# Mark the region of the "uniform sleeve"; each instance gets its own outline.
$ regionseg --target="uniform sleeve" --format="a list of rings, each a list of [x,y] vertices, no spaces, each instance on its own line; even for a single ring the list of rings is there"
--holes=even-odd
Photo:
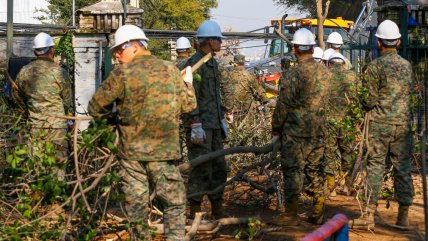
[[[295,83],[297,83],[291,75],[286,74],[282,80],[280,80],[280,88],[275,110],[274,111],[272,119],[272,134],[281,134],[283,127],[285,121],[287,117],[288,111],[296,107],[292,101],[296,96],[298,92]]]
[[[61,93],[60,94],[63,101],[64,108],[66,116],[67,115],[74,115],[74,101],[71,80],[68,73],[63,69],[61,68],[59,75],[57,78],[57,82],[58,82],[61,89]]]
[[[192,85],[189,85],[185,83],[181,76],[179,71],[176,69],[172,71],[176,73],[172,76],[175,76],[174,80],[176,84],[177,94],[179,97],[180,102],[181,106],[181,113],[187,113],[193,110],[197,107],[197,103],[194,89]]]
[[[362,83],[363,91],[364,89],[362,96],[360,96],[362,105],[366,110],[370,110],[374,108],[378,102],[379,100],[379,94],[381,83],[381,78],[379,74],[379,70],[373,65],[369,65],[364,75],[363,76]]]
[[[90,115],[97,119],[101,118],[106,117],[112,114],[112,109],[110,108],[114,101],[119,98],[123,97],[124,93],[124,83],[120,76],[115,72],[111,72],[107,79],[103,83],[99,89],[96,92],[92,99],[90,100],[88,110]]]

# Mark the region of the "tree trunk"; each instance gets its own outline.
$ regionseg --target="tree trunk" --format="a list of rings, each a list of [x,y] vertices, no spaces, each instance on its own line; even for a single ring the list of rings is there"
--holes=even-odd
[[[330,0],[327,0],[325,4],[324,11],[323,10],[323,0],[316,0],[317,17],[318,31],[318,44],[320,48],[325,49],[324,38],[324,33],[323,26],[324,22],[327,17],[330,3]]]

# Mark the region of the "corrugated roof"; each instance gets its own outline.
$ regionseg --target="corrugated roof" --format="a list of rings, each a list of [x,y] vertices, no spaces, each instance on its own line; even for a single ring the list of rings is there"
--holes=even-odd
[[[77,10],[78,14],[80,12],[85,12],[93,14],[120,14],[124,12],[123,6],[121,2],[119,1],[115,1],[109,0],[111,1],[102,1],[86,7]],[[130,5],[127,5],[127,13],[134,14],[143,13],[144,11],[143,9],[137,8]]]

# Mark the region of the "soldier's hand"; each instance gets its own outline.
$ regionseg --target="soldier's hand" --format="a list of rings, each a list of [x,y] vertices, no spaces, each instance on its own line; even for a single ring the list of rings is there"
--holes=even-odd
[[[183,75],[183,79],[186,84],[189,85],[193,85],[193,76],[192,71],[190,66],[187,66],[185,69],[185,74]]]
[[[206,138],[206,136],[205,132],[202,128],[202,123],[198,123],[192,123],[191,126],[191,142],[198,145],[202,144]]]

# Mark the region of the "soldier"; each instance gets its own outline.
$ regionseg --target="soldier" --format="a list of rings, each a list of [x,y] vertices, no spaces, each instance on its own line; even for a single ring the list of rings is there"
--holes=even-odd
[[[67,130],[67,119],[57,117],[63,117],[74,113],[74,108],[71,85],[71,81],[67,72],[54,62],[54,43],[50,35],[42,32],[35,37],[33,49],[37,59],[21,69],[16,80],[16,88],[13,88],[13,97],[19,113],[24,115],[27,119],[30,125],[30,135],[29,146],[32,146],[32,140],[36,140],[41,141],[45,140],[52,141],[56,148],[56,152],[55,156],[58,167],[54,168],[58,178],[64,181],[67,158],[68,143],[65,137]]]
[[[340,53],[340,48],[342,47],[343,43],[343,39],[341,35],[337,32],[332,32],[328,37],[326,41],[328,45],[328,48],[330,48],[334,49],[336,53]],[[349,70],[353,68],[353,67],[350,61],[346,58],[346,68]]]
[[[252,74],[247,71],[244,66],[245,62],[245,55],[234,55],[234,62],[236,65],[233,69],[229,74],[229,81],[233,86],[233,93],[230,94],[233,98],[233,111],[234,121],[238,126],[248,113],[253,103],[254,103],[254,106],[259,106],[267,101],[267,99],[265,91],[258,81],[255,75]]]
[[[393,166],[394,178],[394,195],[399,204],[398,215],[396,224],[402,226],[409,226],[408,211],[413,201],[413,186],[411,174],[411,164],[412,136],[410,122],[410,97],[414,79],[411,64],[406,60],[399,56],[396,49],[399,45],[401,36],[398,26],[390,20],[385,20],[378,27],[375,35],[378,39],[378,47],[382,56],[370,63],[365,72],[362,84],[366,91],[365,96],[361,99],[363,106],[370,114],[368,158],[367,163],[368,185],[370,197],[366,200],[367,207],[362,216],[350,222],[350,227],[362,227],[374,230],[374,215],[377,205],[377,201],[381,191],[386,157],[390,160]]]
[[[213,57],[196,72],[201,78],[194,81],[194,86],[197,99],[197,108],[184,117],[184,125],[187,129],[186,134],[186,142],[188,149],[188,156],[190,160],[202,155],[215,151],[223,149],[222,139],[226,137],[227,131],[227,125],[223,114],[224,107],[221,102],[220,87],[220,74],[217,62]],[[193,217],[195,212],[199,212],[203,196],[201,193],[211,190],[226,183],[227,173],[227,166],[224,156],[198,166],[193,169],[189,175],[188,188],[188,199],[190,206],[190,216]],[[199,27],[196,35],[200,44],[198,50],[188,61],[186,66],[193,65],[208,53],[214,53],[220,51],[223,36],[220,27],[216,21],[208,20],[202,23]],[[209,193],[208,195],[212,208],[212,215],[218,218],[223,216],[222,198],[224,187],[216,193]]]
[[[185,65],[189,58],[191,53],[191,45],[189,40],[185,37],[181,37],[177,39],[176,44],[176,49],[177,55],[176,66],[180,69],[184,69]]]
[[[328,49],[323,52],[322,61],[323,59],[323,63],[326,67],[328,64],[328,60],[333,53],[335,53],[335,50],[331,48]]]
[[[319,47],[315,47],[314,50],[313,57],[316,62],[321,62],[323,55],[324,51]]]
[[[122,179],[122,189],[126,197],[126,210],[131,222],[137,222],[131,231],[134,240],[144,236],[145,240],[149,240],[150,236],[147,227],[150,197],[150,190],[155,190],[158,199],[162,201],[164,206],[164,229],[167,240],[183,240],[185,235],[185,186],[178,168],[174,163],[181,155],[179,144],[179,117],[181,113],[193,110],[196,106],[196,100],[192,86],[192,75],[187,68],[184,83],[179,71],[172,63],[155,58],[147,48],[148,44],[148,39],[139,27],[132,25],[124,25],[115,32],[115,43],[111,48],[113,55],[121,64],[115,68],[97,91],[89,104],[89,113],[96,119],[105,118],[112,114],[111,106],[115,101],[119,120],[118,126],[119,132],[119,140],[118,155],[120,159],[121,169],[119,173]]]
[[[327,115],[327,141],[325,153],[325,170],[328,190],[331,190],[334,186],[336,172],[338,168],[339,160],[341,161],[341,172],[345,172],[350,171],[350,165],[355,156],[353,149],[355,142],[355,138],[352,134],[350,128],[354,129],[354,124],[351,128],[346,122],[345,118],[351,118],[350,107],[357,99],[356,94],[357,94],[356,87],[357,77],[355,72],[346,69],[345,57],[339,53],[333,53],[328,60],[328,67],[333,76],[331,83],[332,91],[330,94],[330,100]],[[336,192],[333,190],[330,196],[336,196]]]
[[[273,143],[281,137],[281,162],[284,179],[285,199],[285,213],[275,218],[273,222],[278,225],[291,226],[298,225],[298,199],[303,188],[303,184],[306,176],[309,184],[305,189],[313,198],[313,211],[308,221],[317,224],[322,223],[325,199],[325,177],[322,159],[324,151],[324,144],[325,106],[328,100],[330,78],[330,74],[325,66],[313,60],[312,56],[315,43],[312,33],[308,29],[302,28],[295,32],[292,43],[294,44],[293,51],[297,58],[298,65],[286,72],[280,84],[280,91],[272,121]]]

